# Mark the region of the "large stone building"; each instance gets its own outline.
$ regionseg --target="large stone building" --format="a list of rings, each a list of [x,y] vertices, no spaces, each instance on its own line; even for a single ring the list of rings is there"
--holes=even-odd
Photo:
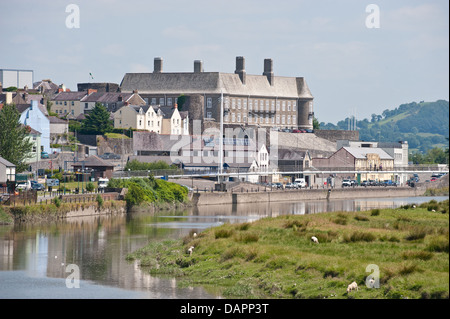
[[[220,99],[222,92],[224,99],[224,123],[230,125],[252,125],[262,127],[298,128],[313,129],[313,97],[303,77],[283,77],[274,75],[272,59],[264,59],[264,71],[262,75],[251,75],[246,73],[244,57],[236,57],[236,69],[234,73],[204,72],[202,61],[194,61],[194,72],[178,73],[171,73],[163,72],[163,58],[154,58],[154,73],[126,73],[121,83],[121,92],[125,93],[137,90],[142,97],[148,100],[150,105],[173,106],[181,95],[190,96],[201,96],[203,110],[196,115],[190,114],[191,120],[205,120],[220,122]],[[179,109],[184,106],[179,104]]]

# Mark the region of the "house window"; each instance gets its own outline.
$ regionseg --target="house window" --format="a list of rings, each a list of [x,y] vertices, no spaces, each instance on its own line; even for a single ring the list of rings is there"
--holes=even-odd
[[[233,124],[235,121],[235,113],[232,113],[232,116],[231,116]]]
[[[36,148],[37,150],[36,146],[33,146],[32,148],[32,152],[35,153],[36,153]]]
[[[229,121],[229,116],[227,112],[224,116],[224,121],[227,122]]]
[[[162,107],[164,104],[164,98],[160,98],[159,101],[159,103]]]
[[[142,120],[139,120],[139,126],[143,125],[142,124]]]
[[[291,124],[291,117],[289,114],[287,117],[287,124]]]
[[[279,111],[280,111],[280,101],[277,100],[276,105],[276,110]]]
[[[119,124],[122,124],[122,122],[123,121],[119,120]]]
[[[243,101],[243,109],[246,110],[247,108],[247,101],[245,98]]]
[[[275,124],[275,116],[273,115],[272,114],[271,119],[272,124]]]
[[[232,101],[232,109],[235,109],[236,105],[236,103],[235,99],[230,100]]]
[[[253,103],[252,100],[249,100],[248,108],[250,112],[251,110],[252,112],[253,107]]]
[[[207,118],[212,118],[212,112],[207,112]]]
[[[276,118],[276,124],[280,124],[280,115],[277,115]]]
[[[258,100],[253,101],[255,102],[254,106],[254,110],[257,111],[258,111]]]
[[[66,106],[67,105],[67,101],[64,101],[64,105]]]
[[[285,122],[285,115],[282,115],[282,120],[281,124],[285,124],[286,120]]]
[[[74,101],[73,102],[72,100],[71,105],[74,106]]]
[[[148,126],[150,126],[150,120],[148,120]]]
[[[296,124],[296,115],[293,115],[292,118],[292,123],[295,124]]]
[[[177,119],[177,125],[179,125],[179,119]]]
[[[151,105],[156,105],[156,98],[152,98],[151,101]]]
[[[168,106],[172,106],[172,98],[168,98],[167,100],[167,104]]]
[[[288,101],[287,105],[289,113],[291,110],[291,101]]]
[[[237,115],[237,122],[240,123],[241,121],[241,115],[239,112]]]
[[[266,118],[266,124],[269,124],[269,116],[267,113]]]
[[[237,109],[240,110],[241,108],[241,99],[238,99],[237,102]]]
[[[284,112],[286,109],[286,102],[284,101],[282,101],[282,111]]]
[[[265,104],[266,108],[266,112],[269,112],[269,102],[267,99]]]
[[[275,112],[275,101],[271,101],[271,112]]]
[[[88,109],[88,103],[85,103],[85,109]]]
[[[74,115],[74,110],[73,111],[72,109],[71,114]]]
[[[252,116],[250,113],[248,116],[248,123],[251,123],[252,121]]]
[[[294,101],[292,102],[293,110],[295,110],[296,105],[296,101]]]
[[[212,106],[212,98],[207,98],[207,108],[211,108]]]
[[[246,123],[247,122],[247,118],[246,115],[243,115],[243,123]]]
[[[225,104],[224,102],[225,109],[229,109],[229,99],[227,96],[225,99]]]

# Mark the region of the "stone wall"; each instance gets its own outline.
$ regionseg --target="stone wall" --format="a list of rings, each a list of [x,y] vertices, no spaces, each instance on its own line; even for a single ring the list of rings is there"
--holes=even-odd
[[[337,142],[337,140],[347,140],[358,141],[359,139],[359,131],[337,130],[315,130],[314,133],[316,136],[333,142]]]
[[[97,136],[97,155],[101,155],[105,153],[113,153],[121,155],[133,154],[133,139],[110,138],[108,138],[105,136]]]

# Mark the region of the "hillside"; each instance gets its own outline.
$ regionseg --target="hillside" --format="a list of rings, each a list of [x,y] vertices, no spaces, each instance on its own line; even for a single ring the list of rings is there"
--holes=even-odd
[[[372,114],[371,119],[357,120],[357,128],[360,133],[360,140],[373,141],[389,142],[401,140],[408,141],[411,151],[417,151],[424,152],[435,147],[448,148],[449,126],[449,101],[439,100],[434,102],[426,102],[403,104],[392,110],[387,109],[380,115]],[[335,125],[331,123],[320,123],[320,129],[331,129],[344,130],[348,129],[348,117]]]

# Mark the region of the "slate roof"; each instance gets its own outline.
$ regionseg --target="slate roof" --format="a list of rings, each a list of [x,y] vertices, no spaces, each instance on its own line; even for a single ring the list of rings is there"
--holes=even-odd
[[[274,85],[271,86],[266,76],[262,75],[246,75],[246,84],[243,85],[238,74],[211,72],[189,73],[166,73],[126,73],[121,83],[121,92],[131,92],[136,89],[142,94],[170,93],[177,94],[183,93],[190,94],[220,94],[222,88],[224,94],[228,94],[248,96],[256,96],[300,98],[312,99],[313,97],[303,77],[287,77],[275,76]]]
[[[119,102],[119,97],[122,96],[122,101],[126,101],[134,94],[132,93],[126,93],[106,92],[94,92],[89,95],[85,97],[80,101],[85,102],[91,102],[108,103],[112,103]]]
[[[39,81],[34,83],[33,84],[33,89],[38,89],[41,87],[42,87],[44,91],[57,91],[59,87],[58,85],[50,81]]]
[[[51,124],[68,124],[68,121],[63,119],[61,119],[55,116],[51,116],[47,117],[49,118]]]
[[[114,164],[112,164],[109,162],[102,159],[95,155],[92,155],[84,159],[84,166],[87,167],[114,167]],[[82,160],[77,162],[73,163],[70,165],[77,167],[81,167],[83,164]]]
[[[379,148],[369,148],[349,147],[342,147],[353,156],[358,159],[365,159],[367,158],[367,154],[378,154],[381,160],[382,159],[392,160],[393,158],[383,150]]]
[[[1,157],[0,158],[0,163],[7,167],[14,167],[17,166],[13,164],[5,159]]]
[[[81,92],[61,92],[56,95],[53,99],[55,101],[71,101],[80,100],[85,96],[87,95],[87,92],[83,91]]]

